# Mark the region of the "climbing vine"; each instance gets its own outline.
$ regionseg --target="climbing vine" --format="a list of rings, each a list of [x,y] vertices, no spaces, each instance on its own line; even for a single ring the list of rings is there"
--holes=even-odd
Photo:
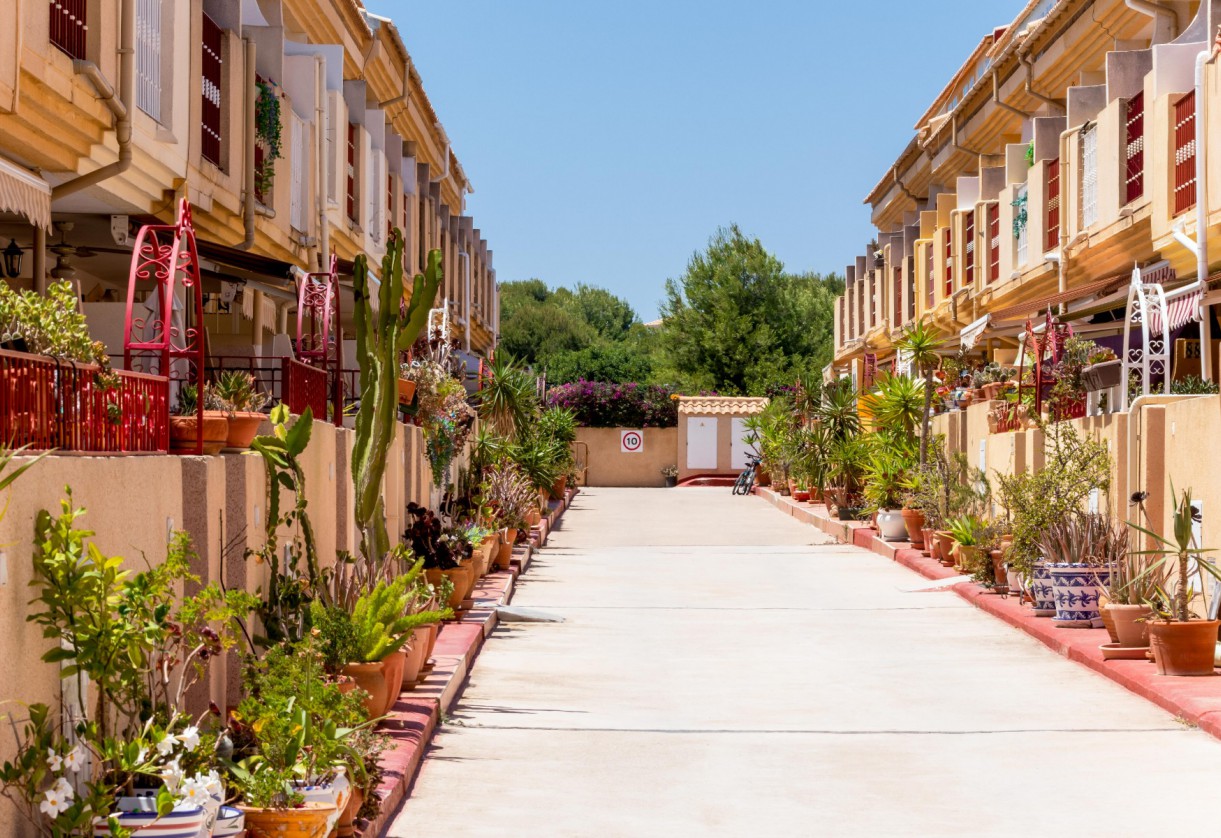
[[[1015,210],[1013,221],[1013,234],[1015,239],[1019,239],[1026,227],[1028,222],[1028,216],[1027,203],[1028,195],[1024,193],[1011,203]]]
[[[262,145],[264,150],[263,160],[256,173],[257,189],[260,195],[266,195],[272,187],[275,173],[274,162],[282,156],[282,139],[281,102],[274,85],[268,82],[258,81],[259,94],[256,103],[256,141]]]

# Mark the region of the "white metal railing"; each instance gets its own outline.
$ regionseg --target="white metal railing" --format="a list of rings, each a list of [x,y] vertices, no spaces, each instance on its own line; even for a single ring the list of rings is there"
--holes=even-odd
[[[136,15],[136,90],[137,106],[156,121],[161,122],[161,107],[162,89],[161,76],[162,56],[161,52],[162,36],[162,0],[137,0]]]

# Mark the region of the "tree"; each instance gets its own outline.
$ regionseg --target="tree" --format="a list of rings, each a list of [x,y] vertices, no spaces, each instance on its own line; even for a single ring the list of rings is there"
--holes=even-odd
[[[613,343],[606,342],[593,345],[577,351],[561,353],[553,356],[547,368],[548,383],[556,385],[582,380],[611,383],[646,382],[652,377],[653,367],[650,357],[638,347],[623,342]]]
[[[792,384],[795,379],[820,380],[822,368],[831,360],[834,300],[843,287],[839,277],[785,273],[782,263],[765,249],[758,239],[748,239],[736,225],[718,230],[704,252],[695,254],[680,280],[668,280],[662,310],[664,322],[662,337],[665,359],[661,375],[672,369],[686,389],[708,389],[731,394],[763,393],[770,385]]]
[[[927,460],[931,400],[934,387],[932,375],[939,361],[938,351],[943,342],[936,338],[933,332],[920,321],[916,321],[908,327],[896,345],[897,351],[906,354],[910,362],[922,378],[924,386],[924,408],[921,423],[921,433],[919,455],[919,463],[922,468]]]

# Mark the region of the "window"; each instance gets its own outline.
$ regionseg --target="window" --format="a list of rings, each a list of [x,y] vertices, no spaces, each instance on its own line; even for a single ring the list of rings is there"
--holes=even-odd
[[[1045,179],[1047,208],[1046,213],[1046,226],[1045,249],[1049,251],[1059,247],[1060,239],[1061,204],[1060,175],[1060,162],[1058,158],[1047,163]]]
[[[1082,215],[1081,222],[1083,228],[1088,228],[1098,220],[1098,178],[1097,155],[1097,127],[1095,126],[1083,132],[1081,141],[1082,175],[1081,193]]]
[[[1017,254],[1016,261],[1019,268],[1025,267],[1028,257],[1028,226],[1023,218],[1015,222],[1017,246]],[[1027,203],[1028,193],[1028,186],[1024,183],[1018,190],[1016,203],[1019,215],[1025,211]]]
[[[290,223],[293,228],[304,233],[309,229],[306,192],[308,180],[306,173],[311,162],[311,156],[308,149],[308,124],[290,110],[291,191],[290,196]]]
[[[222,168],[222,107],[223,103],[222,70],[222,30],[205,13],[202,17],[201,143],[201,151],[203,158]]]
[[[953,283],[953,228],[951,223],[950,227],[945,228],[945,245],[944,292],[947,298],[952,296],[954,292]]]
[[[1143,91],[1132,97],[1127,103],[1125,124],[1126,128],[1126,140],[1125,151],[1126,163],[1125,204],[1143,197],[1144,153],[1143,108]]]
[[[49,8],[50,39],[52,44],[74,59],[83,60],[87,59],[86,48],[88,27],[87,22],[87,0],[50,0]]]
[[[386,234],[388,242],[394,227],[394,199],[393,180],[392,176],[387,175],[386,184],[387,193],[386,214]]]
[[[162,31],[161,10],[161,0],[138,0],[136,10],[136,94],[137,106],[155,120],[161,121],[161,35]]]
[[[975,272],[975,258],[976,236],[975,211],[970,211],[965,214],[964,284],[968,286],[973,285]]]
[[[357,199],[357,144],[358,130],[355,124],[349,123],[347,127],[346,152],[346,212],[349,219],[355,224],[359,223]]]
[[[1174,215],[1181,214],[1196,204],[1195,111],[1195,95],[1193,91],[1176,102],[1174,113]]]
[[[987,217],[988,229],[987,233],[989,245],[989,263],[987,283],[995,283],[999,281],[1000,251],[1000,242],[999,203],[993,203],[988,206]]]
[[[926,266],[925,273],[927,285],[927,307],[931,309],[935,304],[935,283],[934,260],[934,247],[932,242],[928,242],[925,247],[926,257]]]

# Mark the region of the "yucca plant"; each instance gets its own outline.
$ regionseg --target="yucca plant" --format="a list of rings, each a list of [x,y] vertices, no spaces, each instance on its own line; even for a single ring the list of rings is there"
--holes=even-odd
[[[1055,563],[1077,563],[1100,567],[1110,565],[1127,549],[1127,533],[1122,528],[1114,527],[1106,516],[1095,513],[1075,513],[1055,522],[1045,530],[1039,541],[1040,550],[1047,561]]]
[[[1174,541],[1170,540],[1155,532],[1130,522],[1129,526],[1151,538],[1159,546],[1151,550],[1135,551],[1140,555],[1157,557],[1142,574],[1142,578],[1153,580],[1160,574],[1163,582],[1173,582],[1172,590],[1166,590],[1163,583],[1158,583],[1157,599],[1145,601],[1162,619],[1184,623],[1192,619],[1190,604],[1195,594],[1191,582],[1193,574],[1201,577],[1205,571],[1215,578],[1221,579],[1221,570],[1201,557],[1206,553],[1215,552],[1214,548],[1200,548],[1195,543],[1192,524],[1201,519],[1194,507],[1190,488],[1179,494],[1172,518]],[[1190,570],[1194,560],[1196,573]],[[1165,609],[1165,603],[1170,603],[1170,610]]]
[[[495,353],[479,394],[479,415],[501,435],[510,438],[518,436],[536,415],[538,410],[538,403],[535,378],[519,366],[508,353],[502,351]]]

